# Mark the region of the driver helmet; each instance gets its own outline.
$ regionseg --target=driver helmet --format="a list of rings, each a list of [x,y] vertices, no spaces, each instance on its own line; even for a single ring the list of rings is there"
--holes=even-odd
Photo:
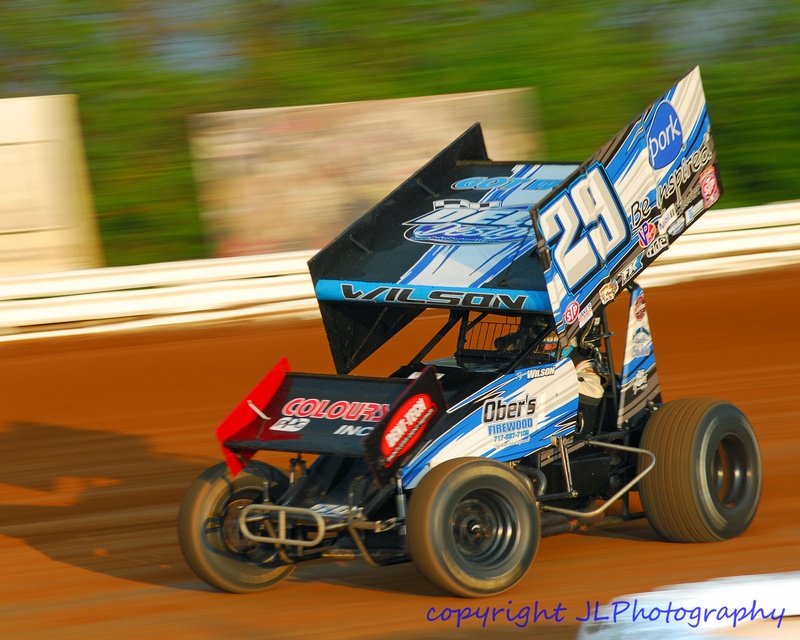
[[[535,353],[552,357],[555,357],[555,354],[559,346],[559,338],[556,331],[552,330],[535,349]]]

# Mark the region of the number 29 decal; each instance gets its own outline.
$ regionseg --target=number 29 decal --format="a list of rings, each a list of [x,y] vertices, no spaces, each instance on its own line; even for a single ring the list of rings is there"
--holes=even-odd
[[[575,295],[586,282],[602,271],[609,269],[614,258],[627,247],[631,238],[630,228],[623,209],[602,164],[596,162],[539,213],[538,220],[543,238],[550,250],[553,267],[569,293]]]

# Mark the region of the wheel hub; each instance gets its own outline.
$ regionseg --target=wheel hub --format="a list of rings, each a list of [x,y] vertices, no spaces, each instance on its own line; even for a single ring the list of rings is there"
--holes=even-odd
[[[223,540],[228,548],[235,553],[244,555],[253,550],[257,545],[246,538],[242,534],[239,523],[239,516],[242,509],[253,502],[244,498],[229,503],[221,514],[221,527]]]
[[[453,539],[457,551],[466,561],[484,567],[501,565],[517,546],[516,521],[508,501],[499,493],[486,490],[472,491],[462,498],[455,508],[451,520]]]
[[[711,481],[718,501],[726,508],[735,508],[741,501],[745,493],[748,473],[747,462],[748,458],[743,445],[739,439],[731,435],[726,435],[721,439],[716,448],[711,470]]]

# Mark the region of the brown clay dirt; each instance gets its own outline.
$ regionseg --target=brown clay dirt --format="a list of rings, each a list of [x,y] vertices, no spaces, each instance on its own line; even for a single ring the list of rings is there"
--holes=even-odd
[[[375,569],[362,562],[302,564],[289,580],[266,592],[243,596],[218,593],[197,579],[183,561],[176,537],[176,513],[185,490],[201,471],[222,459],[211,430],[281,356],[288,356],[295,370],[326,373],[334,370],[319,321],[237,323],[0,345],[0,612],[3,638],[98,638],[243,639],[346,638],[470,638],[479,636],[573,638],[588,604],[665,585],[732,575],[800,570],[797,497],[800,486],[800,412],[797,389],[800,378],[800,297],[800,266],[654,289],[646,292],[664,399],[705,395],[734,401],[749,417],[759,437],[764,469],[762,502],[754,524],[742,537],[721,543],[688,545],[663,543],[644,520],[542,540],[532,571],[512,591],[490,599],[470,601],[447,597],[428,585],[411,563]],[[506,606],[514,616],[537,602],[542,609],[566,608],[564,623],[530,621],[524,629],[500,615],[484,629],[473,619],[457,630],[453,622],[425,620],[431,607]],[[394,352],[372,359],[358,373],[384,375],[411,350],[401,343]],[[283,455],[262,458],[286,467]]]

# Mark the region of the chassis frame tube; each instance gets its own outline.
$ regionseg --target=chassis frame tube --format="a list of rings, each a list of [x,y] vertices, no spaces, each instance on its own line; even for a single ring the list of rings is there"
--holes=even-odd
[[[313,547],[319,545],[323,540],[328,527],[320,514],[310,509],[266,504],[251,504],[242,509],[239,518],[239,525],[242,535],[250,541],[279,545],[288,545],[300,547]],[[316,535],[310,540],[298,540],[287,537],[287,513],[313,518],[313,526],[317,526]],[[278,513],[278,530],[276,536],[263,536],[252,533],[248,527],[249,523],[260,521],[270,513]],[[260,512],[265,515],[250,517],[251,512]]]
[[[589,511],[579,511],[544,505],[541,509],[562,514],[568,516],[580,518],[592,518],[602,514],[615,502],[624,495],[652,470],[656,463],[656,457],[654,453],[648,450],[629,446],[599,441],[589,441],[586,445],[602,447],[633,453],[647,455],[650,459],[649,465],[602,505],[596,509]]]

